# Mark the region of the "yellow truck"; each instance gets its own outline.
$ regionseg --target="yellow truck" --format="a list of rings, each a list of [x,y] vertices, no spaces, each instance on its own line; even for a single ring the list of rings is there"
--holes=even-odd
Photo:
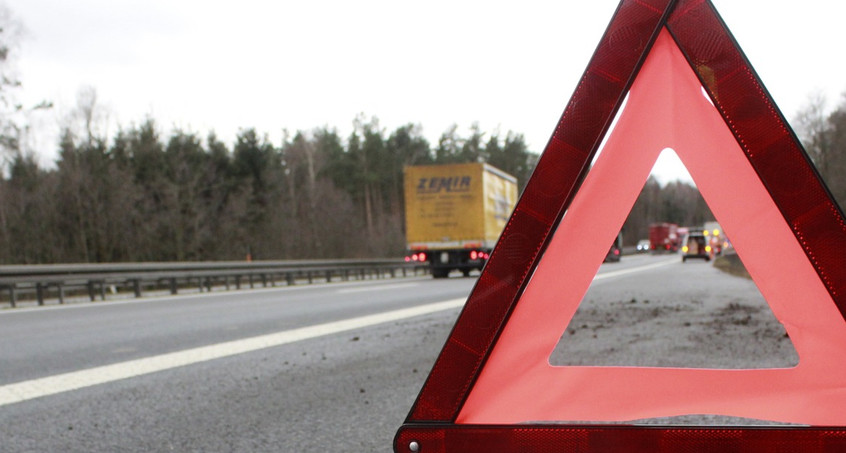
[[[490,165],[482,163],[409,166],[404,168],[404,179],[406,234],[407,245],[409,253],[405,260],[428,263],[434,278],[446,278],[452,270],[461,271],[466,277],[474,269],[482,270],[517,201],[518,192],[516,178]]]

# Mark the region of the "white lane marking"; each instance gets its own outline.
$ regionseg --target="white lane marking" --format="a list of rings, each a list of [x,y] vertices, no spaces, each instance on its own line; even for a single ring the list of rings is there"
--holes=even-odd
[[[359,288],[352,288],[340,289],[335,292],[338,294],[344,294],[364,292],[380,291],[382,290],[399,289],[412,287],[419,286],[419,283],[404,283],[400,284],[395,284],[363,287]]]
[[[355,329],[459,307],[465,303],[465,299],[454,299],[442,302],[328,323],[192,349],[83,370],[0,386],[0,407],[6,405],[41,397],[129,378],[202,362],[332,334]],[[640,272],[668,265],[678,261],[673,258],[656,263],[598,274],[594,279],[598,280]],[[402,285],[388,285],[383,287],[412,286],[416,284],[404,284]],[[359,288],[364,291],[368,291],[372,288]]]
[[[674,258],[675,259],[667,259],[659,262],[641,266],[625,269],[601,273],[595,276],[593,280],[601,280],[607,278],[615,277],[644,271],[661,267],[678,262],[678,259]]]
[[[26,401],[32,399],[111,382],[221,358],[356,329],[460,307],[464,304],[466,299],[462,298],[343,320],[206,346],[67,373],[0,386],[0,406]]]

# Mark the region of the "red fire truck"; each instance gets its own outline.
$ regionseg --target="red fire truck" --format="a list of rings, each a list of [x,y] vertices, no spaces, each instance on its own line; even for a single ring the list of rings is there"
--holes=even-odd
[[[649,230],[650,251],[653,253],[674,252],[678,251],[680,242],[680,238],[677,224],[663,222],[665,223],[655,223],[650,225]]]

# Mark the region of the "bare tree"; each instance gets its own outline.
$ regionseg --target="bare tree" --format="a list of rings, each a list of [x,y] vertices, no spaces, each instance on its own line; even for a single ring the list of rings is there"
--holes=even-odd
[[[17,99],[17,91],[21,84],[16,72],[14,57],[19,44],[22,31],[22,26],[5,4],[0,3],[0,143],[4,156],[4,164],[8,164],[10,152],[15,153],[18,149],[18,136],[20,128],[20,113],[23,108]]]
[[[822,94],[816,93],[809,97],[808,103],[797,115],[794,122],[797,133],[822,178],[841,207],[846,205],[846,180],[842,177],[846,171],[846,95],[842,98],[841,103],[832,111],[828,114],[826,106],[826,100]]]
[[[796,115],[794,121],[794,127],[807,152],[814,162],[818,170],[822,173],[826,173],[830,156],[830,150],[831,146],[827,132],[828,127],[826,115],[826,100],[822,92],[818,91],[810,95],[806,104]]]

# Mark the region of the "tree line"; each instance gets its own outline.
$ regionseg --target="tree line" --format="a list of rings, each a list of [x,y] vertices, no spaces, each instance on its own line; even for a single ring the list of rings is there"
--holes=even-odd
[[[0,264],[37,264],[67,262],[115,262],[375,257],[402,255],[405,246],[402,170],[405,165],[471,162],[486,162],[516,176],[522,189],[538,160],[519,133],[483,133],[476,124],[463,137],[453,125],[433,145],[424,138],[420,125],[408,124],[389,132],[380,127],[376,118],[357,117],[351,135],[342,138],[334,128],[324,127],[285,135],[276,145],[254,129],[242,129],[232,144],[223,143],[213,132],[204,137],[178,129],[164,135],[152,119],[118,131],[112,138],[101,132],[95,91],[81,91],[74,117],[62,130],[55,167],[41,167],[25,136],[36,133],[27,123],[28,114],[53,106],[47,101],[30,106],[20,105],[15,94],[21,87],[10,58],[16,51],[20,26],[0,2]],[[793,121],[809,155],[835,198],[842,206],[846,199],[846,98],[832,111],[825,110],[825,99],[818,95]],[[623,227],[624,241],[630,245],[647,236],[650,222],[673,222],[690,227],[714,218],[694,186],[678,181],[663,185],[650,177]]]
[[[456,125],[444,132],[433,146],[426,140],[419,125],[407,124],[387,133],[374,118],[357,117],[351,135],[342,138],[334,128],[325,127],[288,134],[276,146],[254,129],[242,129],[230,147],[211,133],[203,139],[196,133],[174,130],[165,137],[152,119],[117,132],[111,139],[97,132],[93,98],[81,105],[78,125],[65,127],[57,145],[59,152],[54,168],[41,168],[33,152],[27,152],[13,133],[4,134],[5,167],[0,182],[0,264],[24,264],[70,262],[115,262],[327,258],[400,256],[405,249],[402,168],[407,165],[471,162],[487,162],[517,177],[521,189],[531,174],[538,156],[529,151],[521,133],[487,134],[474,125],[467,136],[461,136]],[[846,101],[827,114],[818,99],[801,112],[794,124],[810,156],[838,204],[846,200]],[[714,218],[695,186],[679,181],[663,185],[650,176],[623,227],[624,241],[628,246],[647,236],[650,222],[671,222],[687,226],[700,225]]]
[[[6,174],[0,182],[0,263],[168,261],[325,258],[400,256],[405,248],[402,172],[405,165],[484,161],[515,175],[522,184],[528,178],[536,159],[519,133],[486,134],[474,125],[468,137],[460,136],[456,126],[446,130],[434,147],[424,138],[419,125],[407,124],[387,134],[374,119],[357,118],[351,135],[344,139],[332,128],[325,127],[286,135],[281,145],[275,145],[253,129],[241,130],[231,148],[211,133],[204,139],[193,133],[176,130],[163,137],[152,119],[118,132],[112,139],[98,135],[89,120],[76,132],[69,126],[62,131],[55,168],[41,168],[33,154],[16,150],[10,154]]]
[[[650,176],[638,197],[622,229],[624,245],[634,245],[640,240],[649,238],[649,225],[653,223],[662,222],[674,223],[681,226],[693,227],[702,226],[706,222],[714,220],[713,215],[704,199],[696,187],[686,182],[678,180],[662,185],[658,181],[655,177]]]
[[[12,154],[0,184],[0,259],[1,263],[114,262],[331,258],[400,256],[405,250],[403,184],[403,167],[408,165],[486,162],[516,176],[521,189],[532,173],[538,155],[528,150],[521,133],[485,134],[474,124],[468,136],[460,136],[455,125],[443,133],[433,147],[422,135],[420,125],[408,124],[388,133],[374,119],[356,118],[352,134],[344,139],[332,128],[324,127],[287,135],[277,146],[253,129],[241,130],[230,148],[211,132],[206,138],[177,129],[164,137],[152,119],[118,132],[111,140],[97,134],[90,110],[83,109],[81,127],[63,129],[55,168],[42,168],[33,154],[18,150]],[[695,187],[680,181],[662,185],[650,177],[623,228],[627,245],[647,236],[649,224],[660,220],[695,226],[711,219],[710,212]]]
[[[380,127],[377,119],[356,118],[351,135],[342,138],[334,128],[325,127],[286,135],[280,144],[274,144],[254,129],[242,129],[230,147],[211,133],[204,138],[195,133],[176,130],[164,135],[152,119],[117,132],[111,139],[97,132],[94,109],[81,108],[78,126],[63,128],[55,167],[45,168],[9,133],[4,140],[5,166],[0,183],[0,264],[34,264],[66,262],[116,262],[378,257],[402,255],[405,246],[402,168],[407,165],[471,162],[487,162],[517,177],[521,189],[533,171],[538,155],[529,151],[521,133],[487,134],[474,125],[466,136],[461,136],[456,125],[444,132],[433,146],[426,140],[419,125],[408,124],[389,132]],[[714,219],[696,187],[679,180],[663,185],[650,176],[623,227],[624,241],[628,246],[647,236],[650,222],[672,222],[689,227]],[[800,137],[829,189],[840,204],[846,201],[846,154],[846,102],[827,114],[817,102],[812,102],[795,121]]]

